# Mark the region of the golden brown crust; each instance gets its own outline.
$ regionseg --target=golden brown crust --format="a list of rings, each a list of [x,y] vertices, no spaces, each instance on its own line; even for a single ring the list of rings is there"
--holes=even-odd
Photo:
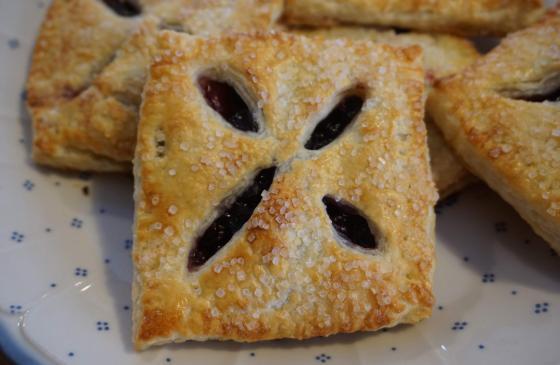
[[[138,108],[146,71],[154,51],[154,37],[160,27],[173,26],[196,34],[209,34],[234,30],[243,31],[269,27],[280,13],[281,0],[198,1],[194,0],[141,0],[143,12],[141,16],[127,18],[119,16],[99,0],[53,0],[43,24],[35,48],[28,83],[28,104],[33,120],[34,137],[33,156],[37,162],[57,167],[82,170],[121,171],[128,170],[133,156]]]
[[[435,0],[286,0],[284,18],[286,22],[295,25],[332,25],[338,23],[346,23],[388,26],[427,31],[441,31],[464,35],[487,34],[503,35],[511,31],[523,28],[538,19],[544,8],[541,0]]]
[[[556,250],[560,248],[560,104],[556,102],[531,102],[519,99],[519,97],[547,91],[553,86],[560,88],[560,17],[558,9],[537,25],[509,36],[496,48],[462,73],[440,82],[430,96],[428,103],[428,110],[444,133],[446,139],[472,170],[516,209],[524,219],[528,221],[537,233],[550,243]]]
[[[333,27],[315,29],[295,28],[284,28],[285,31],[293,32],[299,34],[329,38],[348,38],[358,40],[369,40],[375,42],[383,43],[399,47],[418,45],[423,48],[423,54],[424,64],[430,83],[439,78],[449,76],[465,68],[480,56],[471,42],[465,39],[459,37],[441,34],[416,33],[412,32],[399,34],[392,30],[378,30],[370,28],[351,26],[337,26]]]
[[[136,191],[133,302],[134,339],[137,349],[170,341],[217,339],[252,341],[280,338],[306,338],[413,323],[429,316],[433,302],[432,279],[434,260],[434,206],[436,195],[429,169],[423,113],[423,76],[418,47],[398,49],[366,42],[343,40],[322,40],[285,34],[242,35],[206,40],[164,31],[160,37],[163,58],[152,65],[142,104],[135,163]],[[222,200],[247,182],[258,169],[274,165],[279,166],[273,184],[245,226],[197,272],[188,272],[186,262],[194,241]],[[247,94],[249,103],[262,115],[262,133],[248,134],[235,130],[208,107],[195,81],[200,73],[211,71],[228,79]],[[381,249],[372,253],[350,248],[336,239],[321,199],[328,193],[351,202],[376,225]],[[328,146],[315,152],[302,148],[315,122],[335,104],[337,95],[358,86],[366,99],[363,109],[350,128]]]
[[[318,37],[333,38],[345,38],[367,40],[388,44],[394,46],[405,46],[418,45],[422,47],[427,83],[430,85],[438,79],[449,76],[462,70],[475,61],[479,55],[472,43],[464,39],[447,35],[426,34],[414,33],[397,34],[393,31],[382,31],[357,27],[332,27],[334,28],[311,30],[289,30],[295,33]],[[432,174],[441,199],[460,190],[474,180],[472,176],[466,169],[456,155],[448,146],[438,129],[433,124],[429,115],[425,115],[428,137]]]
[[[476,180],[472,174],[465,168],[463,163],[449,146],[436,125],[431,120],[425,119],[428,138],[428,146],[430,154],[430,163],[432,174],[440,199],[443,199],[453,194],[458,192],[472,183]]]

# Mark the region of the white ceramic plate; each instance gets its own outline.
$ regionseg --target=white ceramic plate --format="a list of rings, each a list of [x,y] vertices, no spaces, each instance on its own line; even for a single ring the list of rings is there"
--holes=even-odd
[[[132,350],[130,336],[131,227],[133,214],[132,181],[130,177],[99,175],[65,175],[38,168],[29,161],[30,127],[23,105],[23,89],[31,48],[47,2],[36,0],[0,0],[0,344],[18,363],[111,364],[268,364],[400,364],[560,364],[560,259],[530,229],[507,204],[486,188],[477,186],[438,207],[437,239],[438,261],[435,282],[437,301],[433,317],[416,326],[402,326],[385,332],[337,336],[306,341],[280,341],[251,344],[209,342],[172,345],[137,353]]]

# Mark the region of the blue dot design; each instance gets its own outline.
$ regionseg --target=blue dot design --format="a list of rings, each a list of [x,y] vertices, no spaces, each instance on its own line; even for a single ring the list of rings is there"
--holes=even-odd
[[[507,232],[507,226],[506,222],[500,221],[498,222],[496,222],[494,226],[496,232],[498,233],[502,233]]]
[[[97,327],[97,331],[108,331],[110,330],[109,323],[105,321],[97,321],[96,325]]]
[[[126,239],[124,242],[124,246],[125,250],[130,250],[132,247],[133,242],[132,239]]]
[[[544,302],[542,303],[538,303],[534,305],[534,313],[537,314],[547,313],[549,310],[549,304],[548,302]]]
[[[322,354],[316,356],[315,359],[317,361],[322,363],[326,363],[327,361],[331,360],[331,356],[330,356],[326,354],[322,353]]]
[[[20,305],[10,305],[9,309],[11,314],[13,315],[22,313],[22,306]]]
[[[83,277],[87,277],[88,275],[88,271],[89,270],[78,267],[77,267],[74,272],[75,277],[76,276]]]
[[[465,327],[469,324],[465,321],[461,321],[463,322],[454,322],[453,327],[452,325],[452,330],[455,331],[461,331],[465,329]]]
[[[86,181],[90,180],[92,176],[92,174],[87,172],[80,172],[78,176],[81,180]]]
[[[19,48],[20,44],[19,40],[15,38],[11,38],[13,39],[8,40],[8,45],[10,49],[15,49]]]
[[[82,220],[77,218],[73,218],[71,222],[71,227],[79,229],[82,228],[83,222]]]
[[[26,179],[22,185],[26,191],[32,191],[35,186],[35,184],[31,181]]]
[[[445,207],[451,207],[455,205],[459,200],[459,198],[460,194],[453,194],[442,201],[438,202],[435,207],[435,213],[439,215],[439,214],[443,213],[444,206]]]
[[[15,242],[20,243],[24,240],[25,236],[25,235],[17,231],[13,231],[11,235],[11,240]]]
[[[482,282],[485,283],[493,283],[495,280],[495,274],[491,273],[485,273],[482,278]]]

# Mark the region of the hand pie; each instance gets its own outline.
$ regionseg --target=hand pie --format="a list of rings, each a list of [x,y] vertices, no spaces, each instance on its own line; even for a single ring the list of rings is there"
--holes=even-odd
[[[397,46],[405,46],[418,45],[422,47],[426,72],[426,81],[429,86],[437,79],[445,77],[464,69],[478,58],[479,54],[469,41],[448,35],[434,35],[414,33],[397,34],[393,31],[383,31],[353,27],[333,27],[335,28],[312,30],[299,30],[294,32],[301,34],[331,38],[346,38],[367,40]],[[425,119],[427,130],[431,169],[435,183],[441,199],[460,190],[474,179],[447,145],[438,129],[432,123],[430,116],[426,114]]]
[[[543,10],[542,0],[385,0],[286,0],[284,17],[285,21],[293,25],[330,25],[339,23],[375,25],[427,31],[440,31],[465,35],[473,35],[488,34],[501,35],[524,27],[536,20]]]
[[[504,39],[501,44],[462,73],[438,83],[428,99],[428,111],[443,132],[447,140],[469,167],[475,173],[512,205],[534,230],[552,245],[556,250],[560,250],[560,14],[558,8],[544,20],[535,26],[513,34]]]
[[[54,0],[49,9],[37,40],[28,82],[28,105],[32,115],[34,135],[33,158],[38,162],[56,167],[83,170],[112,171],[129,170],[135,145],[138,108],[146,71],[154,53],[155,35],[160,28],[180,29],[186,32],[204,35],[236,30],[266,29],[275,21],[281,10],[281,0],[222,0],[207,2],[192,0]]]
[[[414,323],[429,316],[433,302],[432,279],[434,260],[434,204],[437,196],[430,173],[423,115],[424,80],[419,47],[397,48],[360,41],[317,39],[281,33],[231,36],[206,40],[167,31],[160,33],[161,58],[152,65],[142,104],[135,162],[136,193],[133,298],[134,341],[137,348],[173,341],[214,339],[244,341],[290,338],[298,339],[393,326],[402,323]]]

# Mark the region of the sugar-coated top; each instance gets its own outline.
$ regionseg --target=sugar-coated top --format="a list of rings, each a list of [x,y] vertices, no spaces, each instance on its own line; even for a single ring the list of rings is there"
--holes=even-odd
[[[379,328],[418,321],[430,314],[432,302],[433,237],[433,206],[437,196],[430,176],[423,119],[424,78],[420,47],[396,48],[364,41],[324,40],[271,32],[205,39],[172,32],[162,32],[158,41],[162,52],[155,58],[144,93],[135,163],[136,195],[134,310],[134,337],[138,348],[173,340],[216,338],[249,341],[278,338],[301,338]],[[197,237],[216,218],[225,199],[248,185],[259,169],[278,166],[271,188],[262,192],[262,200],[247,223],[210,260],[194,272],[187,269],[187,259]],[[250,107],[260,126],[258,133],[237,131],[206,103],[197,81],[202,75],[231,83]],[[378,250],[368,251],[346,245],[334,231],[321,199],[327,194],[350,203],[366,217],[380,244]],[[317,123],[348,93],[356,93],[365,99],[362,109],[353,122],[331,144],[313,152],[303,146]]]

